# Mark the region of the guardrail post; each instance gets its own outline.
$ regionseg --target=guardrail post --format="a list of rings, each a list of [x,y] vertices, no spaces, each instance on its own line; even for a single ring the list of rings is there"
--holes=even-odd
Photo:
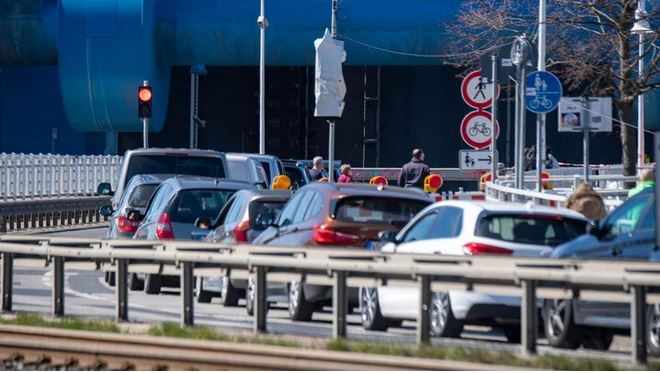
[[[2,299],[0,300],[1,304],[2,311],[7,312],[12,311],[13,285],[13,254],[9,253],[2,253]]]
[[[65,257],[55,256],[53,262],[53,288],[52,292],[53,296],[53,308],[52,310],[53,316],[64,316],[64,290],[65,286],[64,282],[65,276]]]
[[[118,259],[117,264],[116,279],[115,283],[116,287],[116,297],[117,295],[116,304],[116,317],[117,321],[128,321],[128,289],[127,285],[128,275],[127,271],[128,269],[128,259]]]
[[[347,331],[347,327],[346,317],[348,309],[348,305],[346,281],[347,275],[345,271],[338,271],[334,273],[333,300],[333,338],[336,339],[346,337]]]
[[[430,342],[430,331],[431,287],[431,277],[428,275],[423,275],[419,277],[419,287],[420,300],[417,324],[417,344],[425,344]]]
[[[637,364],[643,365],[647,364],[647,337],[646,312],[647,308],[646,301],[646,295],[647,289],[643,286],[635,285],[637,286],[631,286],[632,299],[631,304],[631,328],[632,326],[631,335],[633,344],[632,349],[633,360]]]
[[[266,272],[266,268],[262,266],[256,266],[255,290],[254,309],[254,333],[267,332],[267,321],[266,317],[267,313],[267,291]]]
[[[534,355],[537,353],[537,334],[538,326],[536,300],[536,280],[522,280],[522,288],[523,292],[521,301],[521,338],[523,354]]]
[[[188,326],[194,324],[194,314],[193,291],[194,287],[193,280],[193,271],[194,263],[190,262],[182,262],[181,285],[182,309],[181,326]]]

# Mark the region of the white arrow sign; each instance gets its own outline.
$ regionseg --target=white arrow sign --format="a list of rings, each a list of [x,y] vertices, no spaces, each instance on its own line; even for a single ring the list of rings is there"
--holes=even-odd
[[[493,161],[491,151],[489,150],[480,151],[474,150],[459,150],[459,168],[464,171],[471,170],[490,170]]]

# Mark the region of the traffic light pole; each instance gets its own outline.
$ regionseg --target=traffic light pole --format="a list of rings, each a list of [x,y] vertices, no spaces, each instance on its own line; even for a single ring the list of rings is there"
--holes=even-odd
[[[148,142],[148,134],[150,118],[144,118],[142,119],[143,125],[143,146],[144,148],[148,148],[149,147]]]

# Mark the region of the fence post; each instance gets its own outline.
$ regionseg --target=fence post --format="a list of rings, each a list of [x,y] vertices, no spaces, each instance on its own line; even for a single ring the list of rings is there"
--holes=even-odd
[[[423,275],[418,278],[419,284],[420,304],[419,304],[417,328],[417,344],[425,344],[430,342],[430,313],[431,303],[431,276],[427,275]]]
[[[645,286],[636,285],[631,287],[632,298],[631,305],[631,327],[632,351],[634,363],[641,365],[647,365],[647,337],[646,312],[647,308],[646,301],[646,294],[647,290]]]
[[[182,262],[181,282],[182,312],[181,325],[185,326],[194,325],[194,314],[193,291],[194,286],[193,281],[193,271],[194,263],[190,262]]]
[[[127,285],[128,275],[127,271],[128,269],[128,259],[117,259],[117,268],[115,286],[116,284],[116,317],[117,321],[128,321],[128,289]]]
[[[262,266],[256,266],[255,293],[255,297],[254,304],[255,308],[254,313],[254,333],[267,332],[267,323],[266,319],[267,309],[267,291],[266,272],[266,268]]]
[[[9,253],[2,253],[2,292],[1,307],[3,312],[8,312],[12,311],[13,285],[13,254]]]
[[[64,316],[64,307],[65,267],[65,257],[55,256],[53,262],[53,288],[52,292],[53,296],[53,316]]]
[[[536,300],[536,280],[523,280],[522,283],[521,315],[521,330],[522,354],[535,355],[537,352],[537,334],[538,326]]]
[[[333,300],[333,338],[337,339],[346,337],[347,331],[347,326],[346,318],[348,305],[347,298],[347,292],[346,281],[347,273],[344,271],[338,271],[334,273]]]

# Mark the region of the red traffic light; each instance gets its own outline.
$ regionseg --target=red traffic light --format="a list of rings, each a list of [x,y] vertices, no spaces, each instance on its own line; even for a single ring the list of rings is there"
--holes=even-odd
[[[151,87],[140,87],[138,91],[138,96],[139,100],[144,101],[150,101],[152,98],[152,92]]]

